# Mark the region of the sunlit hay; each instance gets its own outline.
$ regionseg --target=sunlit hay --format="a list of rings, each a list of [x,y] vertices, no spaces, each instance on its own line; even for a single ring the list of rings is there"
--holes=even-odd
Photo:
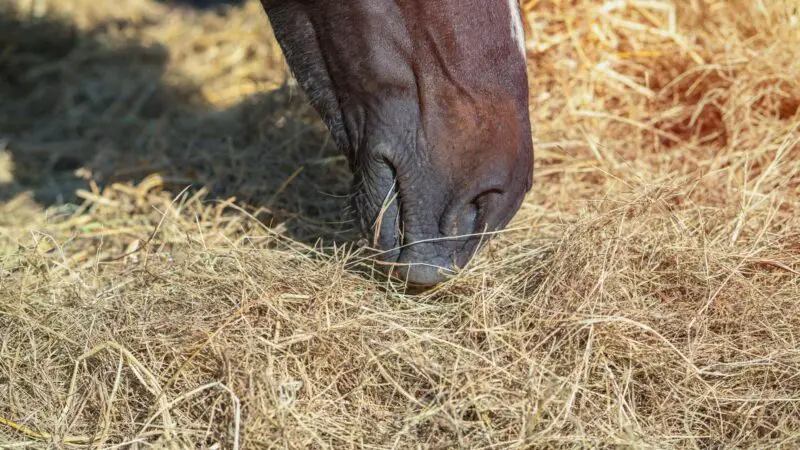
[[[257,1],[219,15],[166,8],[144,0],[122,2],[13,0],[14,11],[0,10],[0,339],[0,447],[41,448],[189,447],[208,448],[405,448],[500,447],[771,448],[800,446],[800,344],[800,110],[800,12],[788,2],[713,1],[528,1],[523,5],[530,39],[531,107],[536,143],[534,188],[514,220],[455,278],[423,294],[407,295],[393,283],[369,278],[373,255],[350,244],[341,213],[350,180],[346,165],[291,82]],[[50,189],[69,186],[73,205],[59,206]]]

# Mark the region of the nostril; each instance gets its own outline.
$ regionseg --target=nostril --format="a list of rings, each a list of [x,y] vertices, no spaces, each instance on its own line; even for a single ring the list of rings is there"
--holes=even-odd
[[[501,201],[503,193],[497,189],[483,192],[459,208],[456,216],[452,218],[450,230],[457,236],[467,236],[483,232],[483,227],[491,224],[493,213],[499,201]]]
[[[385,259],[396,259],[402,239],[401,223],[402,217],[402,200],[400,196],[400,189],[397,183],[397,170],[388,159],[384,158],[373,165],[368,173],[369,177],[368,183],[375,188],[374,194],[369,197],[369,210],[373,215],[372,222],[369,226],[373,246],[385,252]]]
[[[473,201],[473,202],[468,203],[459,216],[457,222],[455,234],[462,236],[465,235],[469,235],[476,232],[477,224],[479,217],[479,206],[477,202]]]

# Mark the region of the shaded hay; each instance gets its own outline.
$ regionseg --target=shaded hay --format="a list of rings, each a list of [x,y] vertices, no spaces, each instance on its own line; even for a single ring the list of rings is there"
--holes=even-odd
[[[798,13],[788,2],[662,2],[526,1],[534,126],[537,142],[535,187],[507,232],[496,238],[467,271],[426,295],[405,295],[363,273],[370,261],[364,251],[344,243],[353,235],[341,212],[349,178],[345,163],[291,83],[257,2],[218,15],[129,0],[111,8],[86,0],[50,3],[18,0],[0,15],[0,268],[0,445],[21,448],[167,445],[230,448],[529,446],[744,447],[797,446],[800,442],[800,301],[800,84]]]

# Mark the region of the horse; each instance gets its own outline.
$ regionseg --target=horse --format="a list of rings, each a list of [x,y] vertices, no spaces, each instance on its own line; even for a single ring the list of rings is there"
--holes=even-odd
[[[518,0],[260,0],[291,73],[346,158],[353,175],[352,202],[362,231],[369,237],[384,271],[413,286],[426,287],[437,285],[465,266],[496,231],[506,228],[530,190],[533,176],[533,146],[529,114],[529,93],[524,31]]]

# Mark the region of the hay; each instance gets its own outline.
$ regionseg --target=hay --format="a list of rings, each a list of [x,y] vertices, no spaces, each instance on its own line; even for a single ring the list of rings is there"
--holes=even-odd
[[[225,10],[224,16],[133,0],[119,2],[15,0],[0,13],[0,397],[0,448],[132,447],[213,448],[400,447],[404,448],[633,446],[640,448],[800,446],[800,301],[800,35],[797,8],[785,2],[713,1],[526,1],[534,128],[537,141],[535,188],[512,223],[465,272],[429,293],[412,297],[369,275],[370,255],[350,243],[353,228],[341,215],[349,179],[347,166],[290,80],[257,2]]]

